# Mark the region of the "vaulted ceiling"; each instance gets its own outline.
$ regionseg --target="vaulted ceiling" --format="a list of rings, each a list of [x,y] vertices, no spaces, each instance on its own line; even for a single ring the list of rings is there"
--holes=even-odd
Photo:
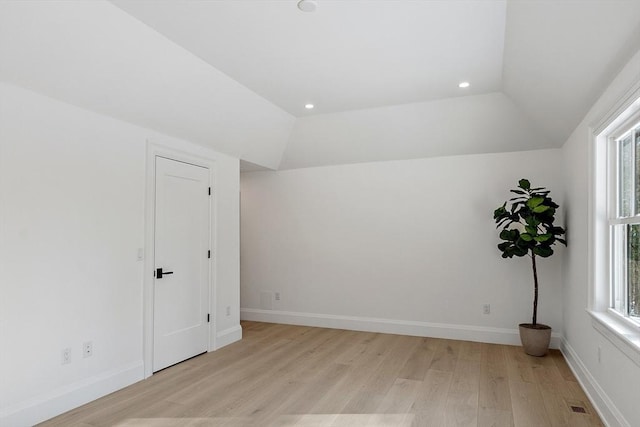
[[[519,0],[501,1],[317,0],[317,11],[308,14],[296,8],[297,0],[192,1],[158,0],[71,2],[54,1],[0,2],[0,79],[38,91],[73,104],[198,143],[243,159],[245,168],[260,167],[275,169],[463,154],[560,147],[601,92],[640,45],[640,1],[617,0]],[[470,81],[470,88],[458,88],[461,81]],[[308,102],[316,105],[312,111],[303,108]]]

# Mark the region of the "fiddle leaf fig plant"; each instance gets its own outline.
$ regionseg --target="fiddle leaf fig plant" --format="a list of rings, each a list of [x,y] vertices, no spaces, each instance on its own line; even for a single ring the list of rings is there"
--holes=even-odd
[[[501,228],[499,236],[502,241],[498,246],[503,258],[522,257],[527,256],[531,257],[534,283],[534,295],[532,325],[537,326],[538,284],[536,257],[548,258],[554,253],[553,247],[557,242],[566,246],[566,240],[561,237],[565,234],[565,230],[561,227],[554,224],[556,211],[559,206],[549,197],[550,191],[542,187],[532,188],[529,180],[520,178],[517,189],[509,190],[516,195],[494,211],[494,218],[497,228]]]

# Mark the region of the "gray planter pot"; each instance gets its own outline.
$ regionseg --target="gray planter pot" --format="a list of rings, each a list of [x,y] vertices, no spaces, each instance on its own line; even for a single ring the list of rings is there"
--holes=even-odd
[[[533,356],[543,356],[548,352],[552,329],[548,325],[540,324],[539,323],[535,325],[528,323],[523,323],[519,325],[520,337],[522,345],[526,354]]]

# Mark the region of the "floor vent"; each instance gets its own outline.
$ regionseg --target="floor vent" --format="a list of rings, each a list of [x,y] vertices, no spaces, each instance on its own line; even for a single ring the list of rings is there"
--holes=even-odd
[[[571,410],[576,413],[586,413],[586,411],[584,407],[576,406],[570,406]]]

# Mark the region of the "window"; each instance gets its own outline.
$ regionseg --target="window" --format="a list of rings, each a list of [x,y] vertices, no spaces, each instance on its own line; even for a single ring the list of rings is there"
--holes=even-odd
[[[623,316],[640,323],[640,119],[634,116],[609,134],[609,180],[607,184],[609,205],[608,209],[609,241],[611,268],[610,308]]]
[[[593,127],[590,152],[591,194],[588,211],[590,227],[588,246],[590,265],[589,273],[591,284],[588,297],[588,311],[592,318],[593,327],[640,367],[640,80],[617,105],[602,118],[601,122]]]

